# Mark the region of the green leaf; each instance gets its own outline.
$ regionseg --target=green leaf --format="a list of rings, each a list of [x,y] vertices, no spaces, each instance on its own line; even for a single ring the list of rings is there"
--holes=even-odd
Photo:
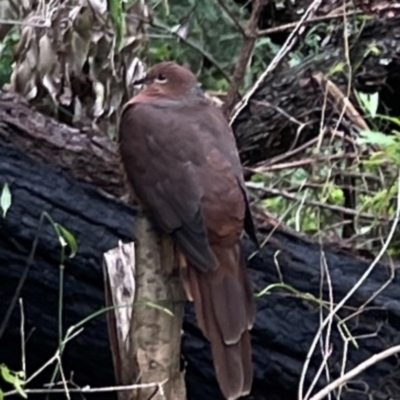
[[[8,184],[4,184],[0,198],[0,207],[2,210],[3,218],[5,218],[7,212],[11,205],[11,192],[10,192]]]
[[[264,183],[265,181],[265,176],[263,174],[259,173],[254,173],[251,177],[251,181],[255,183],[259,183],[260,182]]]
[[[364,130],[359,132],[359,133],[361,137],[357,139],[357,143],[360,144],[373,144],[385,147],[389,146],[393,146],[396,142],[396,138],[394,136],[390,136],[378,131]]]
[[[71,251],[71,253],[69,257],[72,258],[76,255],[78,248],[76,240],[72,233],[61,225],[57,223],[55,225],[58,232],[60,236],[59,237],[60,243],[64,248],[67,244],[68,245]]]
[[[122,9],[122,0],[109,0],[108,3],[109,10],[112,22],[116,36],[116,44],[117,48],[119,50],[122,39],[125,34],[125,26]]]
[[[334,204],[342,204],[344,200],[344,194],[342,189],[333,184],[332,184],[327,194],[327,200]]]
[[[383,120],[386,120],[391,122],[392,123],[398,125],[396,126],[400,126],[400,118],[396,117],[389,116],[385,115],[377,114],[377,117]]]
[[[4,394],[2,390],[0,388],[0,400],[3,400],[4,398]]]
[[[22,371],[16,372],[9,370],[7,366],[5,364],[1,364],[0,367],[0,373],[2,377],[5,381],[13,386],[15,390],[19,393],[21,397],[26,398],[27,398],[27,395],[22,388],[22,387],[25,383],[24,377],[24,373]]]
[[[368,94],[360,92],[358,94],[361,102],[363,106],[368,113],[370,117],[375,118],[377,114],[378,104],[379,106],[379,96],[378,92],[376,92],[372,94]]]
[[[379,102],[379,95],[377,91],[369,96],[369,111],[372,118],[375,118],[377,113]]]
[[[173,317],[174,315],[168,308],[164,307],[161,306],[152,302],[145,302],[144,304],[151,308],[157,309],[160,310]]]

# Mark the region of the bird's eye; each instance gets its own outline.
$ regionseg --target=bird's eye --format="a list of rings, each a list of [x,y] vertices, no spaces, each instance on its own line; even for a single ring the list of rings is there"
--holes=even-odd
[[[166,76],[163,74],[158,74],[156,78],[155,79],[156,82],[159,83],[165,83],[167,80]]]

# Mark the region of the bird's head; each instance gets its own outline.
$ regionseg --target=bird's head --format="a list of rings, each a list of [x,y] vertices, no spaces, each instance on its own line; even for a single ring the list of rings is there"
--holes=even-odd
[[[180,97],[190,95],[195,91],[198,90],[198,84],[195,75],[188,69],[173,62],[161,62],[161,63],[154,65],[147,73],[145,77],[134,82],[134,85],[144,84],[146,92],[157,96]]]

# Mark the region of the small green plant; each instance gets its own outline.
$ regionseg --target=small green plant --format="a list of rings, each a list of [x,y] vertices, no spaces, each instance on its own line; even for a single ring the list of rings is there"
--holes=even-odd
[[[23,371],[13,371],[9,369],[6,365],[2,364],[0,366],[0,375],[3,380],[9,384],[13,386],[14,390],[16,390],[21,397],[27,398],[27,394],[24,392],[23,387],[25,384],[25,375]],[[0,387],[0,400],[3,400],[4,396],[3,392]]]

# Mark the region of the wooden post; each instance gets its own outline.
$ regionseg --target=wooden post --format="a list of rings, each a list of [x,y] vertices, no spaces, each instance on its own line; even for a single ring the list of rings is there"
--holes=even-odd
[[[156,234],[150,222],[145,215],[141,213],[136,220],[135,235],[137,239],[134,254],[134,270],[134,287],[128,289],[125,293],[134,293],[134,304],[129,325],[129,337],[126,336],[127,329],[121,329],[120,317],[118,317],[118,307],[108,320],[117,380],[119,384],[146,383],[153,383],[158,385],[136,389],[128,394],[121,394],[120,399],[139,400],[182,400],[186,399],[186,393],[183,373],[180,372],[180,357],[181,333],[185,296],[174,256],[174,247],[170,237]],[[118,296],[108,295],[114,306]],[[118,282],[118,278],[113,278],[108,274],[110,283],[114,280]],[[112,285],[108,285],[112,292],[118,292]],[[115,275],[126,276],[130,274],[119,272]]]

